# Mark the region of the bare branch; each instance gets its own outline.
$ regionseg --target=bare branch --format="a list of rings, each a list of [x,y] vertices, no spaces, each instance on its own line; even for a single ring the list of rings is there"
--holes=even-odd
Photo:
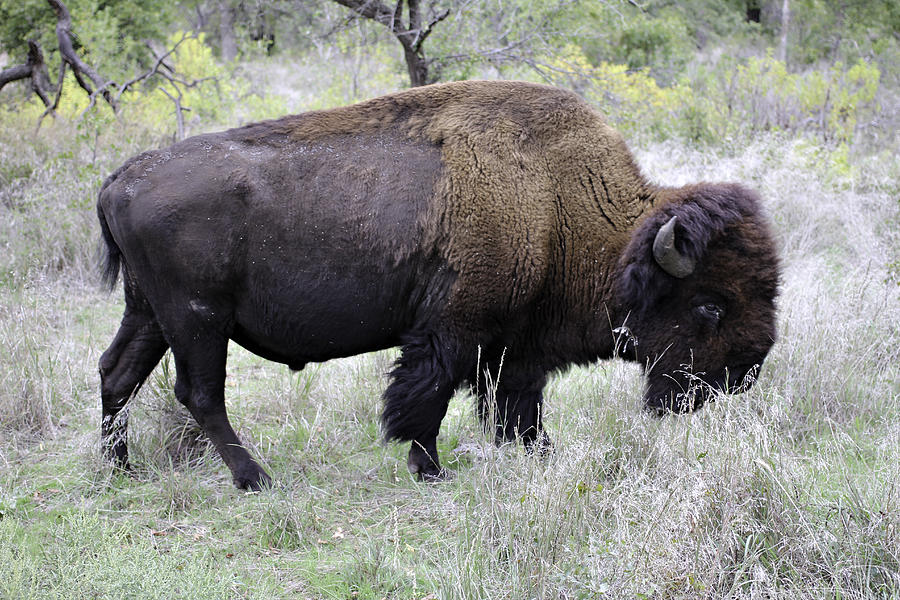
[[[450,9],[445,9],[432,18],[427,26],[422,26],[423,14],[421,8],[421,0],[397,0],[392,10],[379,0],[333,0],[339,4],[348,8],[356,15],[376,21],[389,29],[402,46],[412,86],[425,85],[432,80],[429,76],[429,67],[432,61],[426,58],[422,48],[423,44],[431,33],[435,25],[450,16]],[[408,24],[404,26],[402,20],[404,1],[408,12]]]
[[[108,90],[110,81],[102,77],[98,72],[81,60],[74,48],[71,26],[71,16],[66,6],[59,0],[47,0],[57,17],[56,31],[59,50],[63,61],[71,67],[78,83],[89,95],[95,93],[84,79],[83,75],[87,76],[97,88],[104,88],[102,94],[115,112],[117,107]]]
[[[399,18],[395,18],[395,12],[378,0],[334,0],[338,3],[350,9],[359,15],[376,21],[389,28],[393,32],[395,33],[400,29],[395,25],[399,22]],[[396,8],[398,16],[402,8],[402,0],[398,0]]]
[[[496,65],[508,63],[524,64],[535,70],[542,78],[547,79],[549,71],[555,70],[541,63],[537,57],[541,54],[541,48],[547,48],[547,40],[560,34],[551,26],[554,15],[575,3],[573,0],[557,0],[556,9],[548,12],[539,19],[533,21],[529,19],[527,28],[523,28],[521,19],[514,26],[512,22],[518,18],[515,12],[501,15],[496,25],[498,30],[495,36],[499,43],[495,46],[457,54],[444,55],[433,59],[433,68],[440,69],[447,65],[459,62],[476,61],[484,61]]]
[[[403,0],[397,0],[394,10],[391,24],[389,28],[392,32],[397,32],[402,25],[402,18]]]
[[[24,79],[30,79],[30,87],[39,97],[45,106],[50,106],[50,101],[48,97],[49,79],[46,73],[46,67],[40,47],[35,40],[28,40],[29,51],[25,64],[15,66],[0,72],[0,90],[8,83]]]
[[[116,85],[114,81],[109,81],[90,94],[88,106],[79,114],[78,120],[83,119],[86,114],[94,107],[96,103],[96,99],[98,94],[102,94],[107,91],[110,86]],[[118,98],[121,94],[116,98]]]
[[[174,84],[173,87],[177,93],[177,96],[174,96],[167,91],[163,85],[158,88],[174,103],[177,127],[177,132],[178,140],[184,139],[185,135],[185,129],[183,112],[188,109],[182,107],[181,100],[183,96],[181,91]]]
[[[409,33],[413,33],[417,34],[421,29],[421,14],[419,10],[419,0],[406,0],[407,2],[409,19],[408,20],[408,25],[407,29]]]
[[[169,50],[157,57],[152,67],[143,73],[135,77],[121,85],[114,101],[118,103],[125,91],[133,85],[145,80],[158,73],[161,66],[163,66],[165,59],[173,54],[183,42],[197,36],[183,33],[181,39],[172,46]],[[151,52],[155,52],[151,46]]]
[[[32,70],[28,64],[21,64],[2,71],[0,71],[0,89],[10,82],[28,78],[30,78],[32,74]]]
[[[420,49],[424,42],[431,33],[435,25],[448,17],[450,13],[450,9],[445,9],[429,22],[428,26],[420,33],[414,43],[413,48],[417,53]]]
[[[44,118],[49,114],[53,115],[55,118],[55,111],[59,104],[62,95],[64,78],[67,66],[67,62],[63,60],[60,63],[57,85],[57,90],[55,98],[52,105],[48,106],[47,108],[38,119],[35,131],[38,131]]]

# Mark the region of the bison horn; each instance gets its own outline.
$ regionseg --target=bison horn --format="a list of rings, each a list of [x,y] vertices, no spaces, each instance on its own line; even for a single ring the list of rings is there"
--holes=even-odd
[[[674,231],[677,216],[673,216],[667,223],[660,228],[655,237],[653,245],[653,254],[656,261],[664,271],[677,278],[684,278],[692,274],[696,266],[694,260],[679,253],[674,247],[675,235]]]

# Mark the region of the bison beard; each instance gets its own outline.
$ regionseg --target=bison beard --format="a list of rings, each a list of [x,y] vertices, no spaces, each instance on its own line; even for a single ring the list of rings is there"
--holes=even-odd
[[[671,189],[650,184],[641,174],[620,135],[576,95],[561,90],[517,82],[462,82],[418,88],[335,110],[314,112],[196,137],[130,159],[102,184],[97,210],[106,251],[105,279],[111,288],[122,271],[126,311],[115,339],[100,359],[103,444],[107,457],[128,467],[126,404],[170,347],[177,371],[175,392],[213,442],[240,488],[258,489],[271,480],[244,449],[227,418],[224,395],[227,344],[232,340],[259,355],[298,369],[309,363],[397,346],[402,348],[384,395],[383,429],[386,439],[410,441],[409,470],[423,480],[443,476],[435,442],[452,393],[463,384],[476,391],[479,416],[499,441],[521,438],[528,449],[546,450],[550,443],[542,428],[543,390],[548,373],[618,355],[643,364],[648,383],[643,402],[650,410],[684,412],[714,397],[711,390],[738,391],[749,385],[773,342],[779,263],[757,195],[736,184],[703,184]]]

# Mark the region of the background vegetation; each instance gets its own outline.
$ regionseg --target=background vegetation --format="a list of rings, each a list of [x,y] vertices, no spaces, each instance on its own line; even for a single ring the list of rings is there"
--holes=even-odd
[[[625,132],[648,176],[669,185],[704,179],[741,181],[762,191],[784,261],[779,337],[753,391],[720,400],[692,416],[656,420],[639,411],[641,376],[635,367],[614,361],[557,375],[547,388],[548,426],[558,451],[542,463],[515,446],[495,448],[483,437],[467,393],[455,397],[438,443],[456,477],[444,485],[418,485],[405,471],[405,448],[380,443],[376,419],[393,351],[314,365],[297,374],[232,347],[226,391],[234,425],[277,482],[275,490],[254,495],[233,490],[225,467],[172,396],[173,368],[167,358],[133,403],[131,447],[136,476],[117,476],[98,458],[99,385],[95,364],[116,330],[123,300],[101,292],[94,256],[98,234],[93,206],[101,180],[128,156],[178,137],[281,114],[339,105],[408,86],[411,72],[396,31],[335,2],[273,0],[156,2],[69,0],[73,29],[81,58],[118,85],[150,70],[167,50],[165,76],[151,76],[123,92],[116,112],[66,79],[54,118],[24,80],[8,83],[0,97],[0,598],[119,597],[490,598],[900,598],[900,172],[898,131],[900,108],[900,11],[891,0],[666,1],[620,2],[453,0],[415,3],[432,31],[420,48],[429,79],[521,78],[577,89]],[[54,14],[42,0],[0,1],[0,70],[25,62],[30,38],[42,47],[51,85],[59,63]]]

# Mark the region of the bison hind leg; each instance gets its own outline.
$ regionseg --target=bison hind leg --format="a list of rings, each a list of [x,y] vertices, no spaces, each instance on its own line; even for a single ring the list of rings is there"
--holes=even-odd
[[[382,425],[386,440],[410,441],[411,445],[408,459],[408,470],[422,480],[437,480],[446,477],[447,473],[441,467],[437,453],[436,440],[439,429],[448,407],[449,399],[461,381],[465,370],[464,360],[459,350],[460,345],[449,336],[443,336],[433,333],[422,333],[408,336],[391,373],[392,381],[384,393],[384,409],[382,415]]]
[[[272,485],[272,480],[246,450],[229,422],[225,405],[224,388],[225,384],[228,338],[223,325],[212,326],[193,315],[187,316],[170,315],[171,322],[180,325],[172,328],[176,333],[172,340],[172,353],[175,360],[176,372],[175,396],[186,407],[208,437],[231,472],[234,484],[241,489],[256,491]],[[216,310],[216,314],[225,314],[225,310]]]
[[[159,325],[148,306],[137,307],[131,304],[126,309],[121,325],[112,343],[100,358],[99,367],[101,382],[102,415],[101,428],[101,444],[104,455],[118,467],[126,470],[130,468],[127,445],[127,411],[122,411],[128,401],[137,391],[156,366],[168,347]]]

